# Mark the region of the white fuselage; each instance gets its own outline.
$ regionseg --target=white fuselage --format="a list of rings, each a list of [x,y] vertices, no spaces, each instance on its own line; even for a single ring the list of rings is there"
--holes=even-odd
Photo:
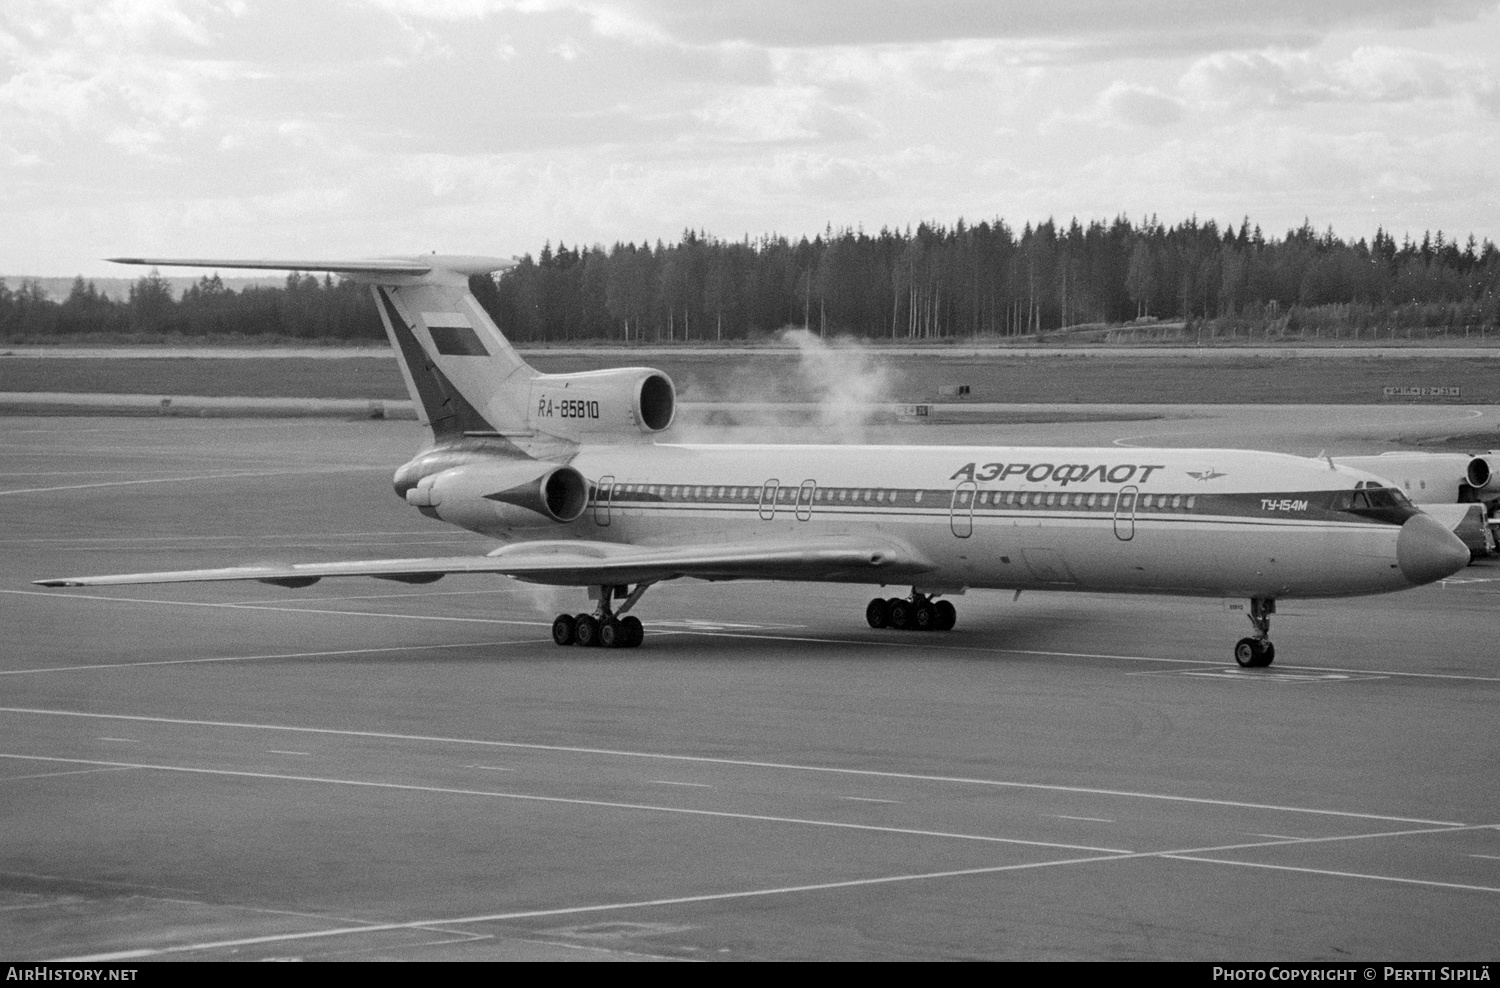
[[[1251,451],[1095,448],[716,445],[581,446],[571,464],[591,482],[591,501],[583,516],[571,524],[550,526],[548,536],[660,546],[877,532],[910,545],[935,567],[914,582],[932,592],[977,588],[1077,590],[1235,597],[1332,597],[1388,592],[1413,586],[1398,563],[1399,520],[1338,511],[1337,496],[1374,479],[1361,471],[1295,456]],[[499,539],[537,538],[537,528],[507,529],[475,514],[443,512],[445,519]]]

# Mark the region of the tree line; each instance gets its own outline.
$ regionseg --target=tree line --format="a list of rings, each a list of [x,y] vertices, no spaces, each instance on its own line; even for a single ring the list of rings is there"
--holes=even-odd
[[[1267,237],[1247,219],[1236,228],[1190,219],[1169,227],[1152,218],[1135,224],[1122,217],[1110,221],[1026,224],[1018,234],[1003,220],[867,232],[829,229],[812,239],[775,236],[727,241],[689,230],[676,243],[544,248],[502,275],[471,278],[475,295],[510,338],[523,343],[599,340],[650,343],[755,339],[796,324],[820,333],[893,340],[1036,336],[1073,327],[1159,319],[1220,328],[1295,326],[1495,328],[1500,319],[1500,252],[1491,241],[1449,239],[1441,232],[1399,242],[1385,231],[1351,242],[1305,224],[1281,237]],[[53,300],[33,281],[13,289],[0,280],[0,336],[16,341],[112,334],[154,338],[232,336],[324,340],[377,340],[385,335],[366,287],[339,279],[292,272],[281,287],[226,288],[217,275],[204,277],[179,298],[154,270],[134,283],[124,299],[109,298],[80,276],[65,299]]]

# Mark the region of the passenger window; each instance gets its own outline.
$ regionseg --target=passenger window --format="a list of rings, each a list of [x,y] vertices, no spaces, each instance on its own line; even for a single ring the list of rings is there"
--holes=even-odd
[[[877,493],[876,498],[877,502],[883,503],[885,500],[885,491],[881,491]]]
[[[1186,508],[1190,510],[1195,507],[1196,496],[1187,496],[1185,504]]]
[[[1046,505],[1050,507],[1055,503],[1055,499],[1056,495],[1052,493],[1048,493],[1046,497]]]
[[[1087,500],[1087,507],[1092,508],[1096,505],[1098,494],[1089,494]]]
[[[917,491],[914,496],[914,502],[919,504],[922,500],[923,496],[923,491]]]
[[[1175,509],[1180,507],[1182,502],[1182,495],[1178,495],[1173,497],[1171,503],[1171,507]]]

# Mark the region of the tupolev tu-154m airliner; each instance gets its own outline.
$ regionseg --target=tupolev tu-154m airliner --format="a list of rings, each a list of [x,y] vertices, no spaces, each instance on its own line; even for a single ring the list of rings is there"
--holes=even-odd
[[[587,588],[591,611],[557,616],[551,629],[557,645],[636,647],[643,641],[643,624],[629,612],[652,584],[671,579],[814,581],[910,586],[909,595],[870,600],[865,617],[873,628],[951,630],[957,613],[949,598],[972,588],[1140,593],[1247,599],[1253,632],[1233,648],[1239,665],[1263,668],[1275,659],[1269,631],[1277,600],[1378,594],[1430,583],[1459,571],[1471,558],[1465,544],[1385,480],[1329,459],[1223,449],[1183,449],[677,444],[659,441],[674,419],[676,392],[668,375],[643,367],[545,375],[525,364],[467,288],[469,276],[507,269],[513,261],[489,257],[434,255],[347,261],[120,258],[121,263],[333,272],[369,285],[420,419],[433,433],[435,444],[395,471],[394,489],[415,511],[503,542],[486,556],[345,561],[37,580],[51,587],[250,579],[297,589],[329,576],[362,576],[421,584],[455,573],[492,573],[541,584]]]

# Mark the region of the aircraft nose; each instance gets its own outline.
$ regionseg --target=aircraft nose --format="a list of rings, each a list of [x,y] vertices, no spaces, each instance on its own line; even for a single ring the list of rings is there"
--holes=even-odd
[[[1397,540],[1397,563],[1404,577],[1415,585],[1422,585],[1450,576],[1470,564],[1470,552],[1463,542],[1430,515],[1418,514],[1410,518],[1403,524]]]

